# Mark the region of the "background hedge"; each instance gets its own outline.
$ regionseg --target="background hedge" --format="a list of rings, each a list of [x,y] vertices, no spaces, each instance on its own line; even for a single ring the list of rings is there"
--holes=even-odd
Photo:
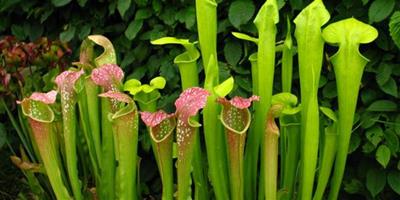
[[[172,111],[172,102],[180,92],[179,75],[172,59],[183,50],[176,46],[152,46],[149,41],[164,36],[173,36],[197,41],[194,0],[45,0],[0,0],[0,36],[15,35],[19,40],[32,41],[44,36],[68,42],[73,52],[70,61],[77,61],[80,43],[88,34],[103,34],[114,43],[120,65],[126,73],[126,79],[135,78],[146,82],[159,74],[167,79],[166,89],[162,90],[163,95],[159,107]],[[366,68],[363,78],[354,130],[351,140],[350,154],[343,185],[343,192],[348,199],[400,199],[400,164],[399,157],[400,118],[399,107],[400,59],[399,48],[395,45],[400,43],[400,11],[400,2],[393,0],[325,0],[324,2],[332,17],[330,23],[350,16],[371,24],[379,30],[379,38],[371,45],[362,47],[362,51],[371,61]],[[235,79],[235,89],[232,95],[248,96],[251,92],[250,67],[247,57],[256,50],[255,45],[238,40],[231,35],[231,31],[240,31],[256,36],[256,30],[251,21],[264,1],[240,0],[218,0],[218,56],[220,63],[221,81],[232,75]],[[9,161],[8,156],[13,153],[4,141],[8,141],[17,152],[18,141],[2,109],[0,109],[1,116],[0,131],[0,199],[14,199],[24,184],[18,171]],[[146,193],[150,195],[160,192],[160,182],[151,152],[146,151],[148,143],[142,142],[140,153],[143,159],[141,177]],[[325,60],[320,83],[320,104],[336,108],[336,85],[330,64]],[[311,0],[278,0],[282,22],[288,17],[292,20]],[[278,53],[275,84],[275,92],[280,92],[280,54]],[[299,84],[297,68],[295,66],[294,77],[294,94],[299,95]],[[277,40],[282,40],[285,34],[284,23],[280,24]],[[333,49],[327,49],[327,54],[332,55]],[[199,73],[202,78],[203,74],[202,68]]]

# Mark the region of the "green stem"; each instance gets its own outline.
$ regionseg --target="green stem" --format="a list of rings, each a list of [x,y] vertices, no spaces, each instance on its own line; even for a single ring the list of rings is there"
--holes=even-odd
[[[156,158],[161,177],[163,187],[162,188],[162,200],[172,200],[173,198],[174,189],[173,180],[173,172],[172,151],[172,146],[173,138],[171,133],[170,136],[169,136],[162,141],[158,142],[152,142],[152,146],[154,154]]]
[[[283,116],[279,119],[281,128],[280,153],[281,172],[280,182],[282,187],[287,190],[287,197],[291,198],[293,190],[293,181],[295,177],[295,171],[292,171],[297,169],[297,163],[298,159],[296,156],[298,152],[297,147],[298,149],[297,141],[292,139],[295,137],[299,137],[297,132],[293,132],[297,129],[290,131],[294,128],[292,127],[283,126],[286,120],[283,118],[291,118]],[[282,78],[282,92],[291,93],[292,82],[293,66],[293,54],[291,33],[291,29],[289,17],[287,17],[287,31],[286,38],[283,45],[282,58],[282,70],[281,74]],[[285,170],[291,170],[288,172]],[[283,195],[282,198],[286,198]],[[287,175],[290,176],[292,177],[287,177]],[[291,143],[290,145],[287,143]]]
[[[63,119],[63,136],[64,140],[67,169],[69,179],[72,189],[75,200],[82,200],[81,183],[78,176],[78,171],[77,148],[76,144],[77,140],[77,129],[76,125],[77,121],[76,116],[76,104],[70,95],[73,95],[72,92],[61,91],[61,103]]]
[[[277,200],[277,188],[278,166],[278,148],[279,130],[275,123],[273,116],[269,116],[267,122],[264,140],[264,153],[265,167],[266,165],[264,177],[266,199],[271,200]]]
[[[338,138],[336,126],[335,124],[330,127],[326,127],[325,132],[324,144],[323,148],[321,166],[319,172],[318,180],[318,184],[315,192],[313,200],[321,200],[323,199],[323,195],[329,180],[335,158],[336,151],[337,145],[337,136]]]
[[[292,83],[293,65],[293,49],[291,33],[289,17],[287,20],[288,28],[285,41],[284,42],[284,47],[282,53],[282,92],[291,92]]]
[[[369,60],[362,55],[359,51],[359,45],[372,42],[378,37],[378,32],[374,27],[359,21],[354,18],[350,18],[333,23],[324,29],[323,34],[324,39],[330,43],[339,44],[339,49],[337,53],[331,57],[331,61],[334,67],[335,72],[338,96],[339,119],[338,124],[338,143],[337,154],[335,160],[335,167],[332,179],[329,199],[333,200],[338,198],[340,187],[344,173],[348,152],[358,97],[362,76],[364,69]]]
[[[116,117],[113,116],[113,128],[116,152],[116,159],[118,162],[116,184],[116,199],[125,200],[136,200],[138,197],[136,190],[136,172],[138,133],[138,114],[136,108],[128,113],[125,113]]]
[[[55,128],[53,127],[52,123],[45,123],[36,121],[32,119],[28,119],[32,129],[35,140],[38,145],[40,154],[47,174],[51,185],[54,192],[58,200],[72,200],[71,196],[70,196],[68,191],[63,182],[62,177],[62,172],[57,160],[59,160],[57,153],[56,145],[54,142],[56,136],[54,132]]]
[[[203,64],[206,75],[204,86],[204,88],[213,94],[208,99],[206,106],[203,110],[203,119],[204,131],[209,168],[211,182],[214,189],[217,200],[222,200],[229,199],[229,193],[227,171],[226,161],[225,140],[222,130],[222,126],[218,121],[217,115],[220,113],[220,107],[216,102],[216,96],[213,90],[215,86],[219,84],[219,74],[217,56],[217,3],[213,0],[196,0],[196,15],[198,30],[199,40]]]
[[[88,148],[88,151],[92,168],[92,172],[93,172],[96,182],[99,183],[100,179],[99,163],[97,159],[100,152],[96,152],[93,136],[90,127],[88,109],[88,102],[86,101],[86,97],[87,95],[85,90],[83,90],[78,93],[78,106],[79,110],[80,122],[82,128],[82,132]]]
[[[215,192],[216,198],[219,200],[229,199],[228,186],[228,182],[226,160],[226,148],[224,135],[222,133],[222,127],[218,121],[217,117],[220,112],[220,108],[216,101],[217,95],[213,94],[208,97],[206,106],[203,110],[203,122],[207,153],[209,166],[209,170],[211,182]]]
[[[115,168],[116,168],[115,164],[114,143],[112,124],[109,119],[108,116],[111,111],[111,104],[110,100],[106,99],[101,99],[101,108],[102,114],[101,112],[102,130],[102,152],[101,166],[100,166],[102,177],[102,181],[100,187],[100,199],[114,199],[115,173]]]
[[[85,84],[84,89],[85,89],[87,105],[88,117],[91,133],[97,158],[98,162],[101,163],[101,146],[100,115],[100,108],[98,95],[100,90],[98,86],[94,84],[90,77],[86,77],[85,80]]]
[[[254,104],[255,109],[254,120],[254,124],[249,135],[249,139],[247,143],[247,148],[245,156],[245,163],[249,162],[247,168],[251,168],[253,169],[248,169],[251,174],[245,174],[249,177],[250,181],[246,183],[247,187],[250,191],[246,191],[246,199],[255,199],[257,184],[256,186],[258,160],[260,145],[263,146],[260,142],[265,140],[263,140],[265,128],[265,124],[267,113],[270,107],[273,87],[275,60],[275,54],[276,28],[275,24],[279,22],[279,15],[275,0],[267,0],[260,10],[254,22],[258,30],[259,36],[257,58],[257,70],[251,73],[256,73],[256,83],[252,92],[260,97],[260,101]],[[258,195],[259,199],[264,199],[263,184],[263,176],[265,167],[264,163],[264,159],[261,159],[261,178],[259,181],[259,191]],[[260,158],[264,158],[263,154]]]
[[[172,152],[172,140],[173,138],[171,133],[169,136],[161,141],[156,141],[153,136],[151,140],[152,149],[156,159],[157,164],[161,178],[162,184],[162,200],[172,200],[173,198],[174,187],[173,183]],[[156,101],[154,101],[149,104],[139,103],[139,106],[142,111],[155,112],[157,108]],[[152,134],[152,128],[148,128],[149,136]]]
[[[190,126],[188,122],[184,122],[178,119],[177,124],[177,134],[178,156],[177,166],[178,186],[178,195],[177,200],[187,200],[190,196],[189,192],[190,190],[190,173],[191,169],[194,150],[194,145],[197,132],[194,127]]]
[[[204,68],[205,66],[205,71],[208,71],[208,65],[210,62],[211,56],[213,55],[215,60],[217,53],[217,2],[214,0],[196,0],[196,15],[198,31],[201,52],[203,63]],[[212,67],[218,69],[219,66],[209,66]]]
[[[313,190],[315,173],[317,164],[319,139],[319,117],[318,94],[318,87],[322,65],[324,41],[321,32],[321,28],[330,18],[329,12],[325,9],[322,0],[315,0],[309,5],[295,18],[294,23],[296,24],[295,35],[297,40],[298,50],[299,69],[300,79],[301,101],[302,106],[301,115],[301,133],[302,139],[301,150],[301,165],[300,172],[301,176],[300,185],[300,199],[311,199]]]
[[[198,51],[192,53],[186,52],[177,56],[174,61],[178,66],[180,74],[182,90],[199,85],[198,77],[197,62],[199,55]],[[199,199],[201,200],[205,199],[209,199],[208,190],[208,181],[205,175],[205,171],[203,163],[203,155],[201,148],[200,135],[196,132],[195,141],[193,164],[193,177],[195,184],[195,199]],[[197,115],[194,119],[198,121],[199,117]],[[195,130],[198,132],[198,129]]]
[[[258,157],[258,153],[259,149],[255,147],[260,144],[257,139],[258,134],[255,133],[255,125],[252,125],[249,132],[246,147],[244,158],[244,183],[245,181],[244,187],[245,199],[255,199],[257,187],[256,182],[257,184],[257,175],[258,167],[257,169]],[[257,53],[253,53],[249,58],[250,62],[251,62],[252,80],[253,93],[256,94],[256,91],[258,91],[258,78]]]
[[[205,161],[203,153],[201,149],[200,136],[198,133],[199,131],[197,128],[196,131],[194,149],[194,156],[192,166],[193,164],[193,177],[195,184],[195,200],[205,200],[211,198],[209,197],[208,184],[208,178],[206,175],[206,170],[204,167],[204,161]],[[197,121],[199,117],[197,115],[194,119]]]
[[[227,151],[229,167],[230,185],[231,199],[236,200],[244,200],[244,185],[245,185],[243,172],[243,163],[244,149],[247,131],[250,125],[251,119],[251,114],[247,108],[238,108],[226,102],[221,104],[224,106],[220,115],[220,119],[224,127],[225,132],[227,140]]]
[[[229,173],[230,177],[230,184],[231,196],[232,200],[244,200],[244,187],[243,164],[244,147],[245,143],[246,133],[239,134],[232,131],[226,130],[228,146]]]
[[[280,118],[280,123],[281,131],[286,137],[286,144],[285,151],[280,153],[285,154],[285,158],[283,161],[283,167],[281,167],[282,171],[281,173],[282,187],[285,191],[285,193],[282,197],[282,200],[290,200],[294,198],[293,196],[294,192],[295,182],[297,175],[298,163],[299,159],[300,141],[300,120],[298,115],[292,116],[285,115]]]

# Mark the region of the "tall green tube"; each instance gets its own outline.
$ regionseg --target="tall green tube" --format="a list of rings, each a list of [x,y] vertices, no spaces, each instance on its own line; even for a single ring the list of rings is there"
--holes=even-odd
[[[295,35],[297,40],[300,78],[301,100],[302,107],[301,114],[301,139],[302,143],[301,147],[300,188],[300,199],[308,200],[312,198],[313,188],[318,155],[319,135],[319,117],[318,94],[318,89],[320,74],[322,66],[323,52],[324,43],[321,32],[321,27],[329,20],[330,16],[323,3],[322,0],[315,0],[309,5],[295,18],[294,23],[296,24]]]
[[[215,102],[217,97],[213,90],[215,86],[219,84],[219,76],[217,52],[217,4],[215,0],[196,0],[196,15],[199,40],[203,64],[206,75],[204,86],[211,94],[208,99],[206,107],[203,110],[203,123],[209,169],[209,176],[217,199],[222,200],[229,199],[229,194],[227,170],[226,145],[221,123],[219,123],[217,115],[219,114],[221,109],[219,105]]]

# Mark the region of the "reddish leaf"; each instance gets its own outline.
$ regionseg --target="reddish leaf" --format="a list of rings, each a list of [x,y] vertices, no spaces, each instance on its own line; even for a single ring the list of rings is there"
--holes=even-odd
[[[118,65],[112,64],[104,64],[99,68],[93,69],[91,76],[92,79],[94,83],[105,88],[107,90],[115,90],[116,86],[120,85],[122,80],[124,76],[124,74],[122,70]]]
[[[175,101],[176,111],[178,117],[185,123],[189,122],[188,121],[189,117],[196,115],[198,111],[204,107],[206,103],[207,99],[207,98],[210,94],[207,90],[197,87],[193,87],[185,90],[181,93],[179,98]]]
[[[127,94],[121,92],[115,91],[111,91],[111,90],[105,93],[99,94],[100,97],[105,97],[113,99],[118,101],[121,102],[129,103],[133,101],[132,100]]]
[[[81,70],[79,71],[65,71],[60,74],[56,77],[55,82],[57,85],[59,90],[63,90],[70,91],[72,90],[75,83],[84,72],[85,71]]]
[[[150,127],[154,127],[158,125],[163,121],[175,115],[176,114],[168,114],[161,110],[154,113],[148,112],[140,112],[142,121],[146,124],[146,126]]]
[[[29,99],[42,102],[46,104],[52,104],[56,101],[57,91],[52,90],[52,91],[45,93],[34,92],[29,98]],[[16,103],[20,103],[19,101]]]
[[[239,97],[237,96],[228,101],[228,100],[224,98],[220,98],[219,97],[218,102],[225,105],[229,103],[231,105],[239,109],[243,109],[247,108],[251,106],[252,101],[259,101],[259,96],[254,95],[248,98]]]

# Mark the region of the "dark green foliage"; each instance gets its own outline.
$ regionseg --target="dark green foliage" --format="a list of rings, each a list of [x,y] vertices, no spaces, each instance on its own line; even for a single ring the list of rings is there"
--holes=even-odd
[[[48,1],[30,0],[0,0],[0,36],[15,35],[19,40],[33,41],[42,36],[69,42],[74,56],[73,60],[77,60],[79,44],[88,34],[102,34],[109,38],[115,46],[118,62],[126,73],[126,79],[134,78],[146,82],[159,75],[164,76],[167,80],[166,88],[160,92],[163,94],[158,107],[173,112],[173,102],[178,95],[180,81],[177,67],[172,63],[175,56],[182,53],[181,48],[174,46],[152,46],[149,41],[165,36],[172,36],[197,40],[194,0],[54,0]],[[400,2],[395,0],[324,0],[326,5],[332,16],[331,22],[353,16],[361,21],[372,23],[379,31],[379,38],[372,44],[362,47],[361,51],[371,60],[363,77],[356,118],[349,151],[351,153],[348,159],[342,194],[343,199],[365,198],[370,199],[399,199],[400,189],[399,175],[400,169],[399,153],[400,121],[399,91],[400,79],[400,12]],[[218,52],[221,80],[234,75],[235,85],[232,95],[249,96],[251,89],[250,64],[247,59],[250,54],[255,52],[256,46],[252,43],[240,41],[231,35],[231,31],[240,31],[256,37],[256,30],[251,20],[263,2],[252,0],[218,0]],[[160,190],[160,183],[153,160],[150,155],[139,148],[139,155],[143,158],[141,162],[141,189],[144,194],[158,197]],[[320,104],[328,107],[337,108],[337,98],[336,85],[332,67],[325,58],[320,81]],[[287,16],[292,20],[311,0],[278,0],[282,20]],[[58,73],[54,68],[43,77],[46,91],[52,88],[52,79]],[[299,88],[297,58],[295,58],[293,81],[293,93],[299,95]],[[281,53],[278,54],[274,93],[280,92],[280,61]],[[284,22],[279,24],[277,40],[283,40],[286,33]],[[34,80],[42,77],[38,75],[27,81],[27,84],[35,84]],[[6,148],[2,143],[2,137],[0,132],[0,152]],[[201,66],[200,77],[202,82],[204,74]],[[327,47],[326,51],[330,54],[335,50]],[[5,112],[0,107],[0,113]]]

